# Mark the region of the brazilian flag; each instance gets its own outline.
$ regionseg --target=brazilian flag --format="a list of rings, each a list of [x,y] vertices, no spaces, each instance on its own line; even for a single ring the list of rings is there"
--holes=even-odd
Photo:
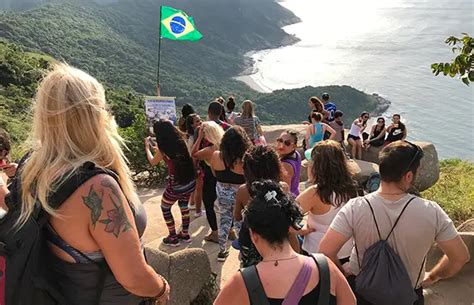
[[[160,34],[161,38],[165,38],[173,40],[183,40],[196,41],[202,38],[202,35],[196,28],[192,17],[188,16],[185,12],[180,10],[165,6],[161,6],[161,22]]]

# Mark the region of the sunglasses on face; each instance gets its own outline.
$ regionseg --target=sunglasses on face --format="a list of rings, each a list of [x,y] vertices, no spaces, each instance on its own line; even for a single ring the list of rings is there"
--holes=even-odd
[[[366,120],[370,118],[368,116],[364,116],[363,119],[367,119]]]
[[[278,138],[276,139],[277,143],[281,143],[285,145],[286,146],[290,146],[294,143],[291,142],[291,140],[283,140],[282,138]]]

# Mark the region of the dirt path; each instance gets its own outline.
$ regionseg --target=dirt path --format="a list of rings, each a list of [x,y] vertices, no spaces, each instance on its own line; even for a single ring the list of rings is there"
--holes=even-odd
[[[208,233],[209,227],[205,215],[196,219],[192,217],[190,228],[190,232],[193,240],[190,244],[181,244],[181,246],[176,248],[163,245],[160,246],[160,250],[171,253],[188,248],[202,248],[208,253],[211,264],[212,271],[216,273],[218,277],[217,279],[221,286],[239,269],[238,251],[232,248],[229,256],[225,263],[217,262],[218,245],[214,243],[208,243],[203,240],[204,236]],[[168,234],[167,228],[160,209],[161,197],[164,189],[140,189],[139,194],[147,212],[147,227],[143,237],[145,244],[164,237]],[[172,211],[177,227],[181,226],[181,220],[179,208],[177,204],[172,207]],[[194,215],[194,211],[192,211],[191,215]]]

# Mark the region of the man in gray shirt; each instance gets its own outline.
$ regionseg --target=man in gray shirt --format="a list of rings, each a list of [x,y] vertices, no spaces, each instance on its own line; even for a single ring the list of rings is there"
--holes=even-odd
[[[356,245],[352,252],[348,270],[343,270],[347,276],[353,275],[357,276],[366,250],[380,239],[366,198],[373,208],[382,238],[386,238],[405,205],[414,195],[408,194],[408,190],[413,186],[423,153],[420,147],[405,141],[396,141],[385,147],[379,155],[380,165],[381,185],[377,191],[366,196],[352,199],[338,213],[320,244],[320,251],[329,257],[337,264],[337,254],[346,241],[353,237]],[[419,299],[415,304],[423,304],[422,287],[430,286],[440,280],[451,277],[456,274],[469,259],[469,253],[466,246],[458,234],[452,221],[437,203],[417,197],[408,205],[388,241],[390,245],[400,257],[407,271]],[[436,266],[429,272],[424,273],[424,259],[435,241],[445,254]],[[358,297],[358,304],[370,304]]]

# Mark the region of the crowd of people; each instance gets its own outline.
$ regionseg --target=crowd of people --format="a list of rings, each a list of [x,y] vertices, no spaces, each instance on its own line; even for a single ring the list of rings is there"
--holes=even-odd
[[[235,112],[236,102],[233,97],[212,101],[208,107],[207,120],[203,121],[190,105],[185,105],[177,127],[167,120],[156,121],[153,126],[154,136],[146,138],[144,155],[153,167],[163,162],[167,167],[168,179],[160,206],[169,234],[162,239],[164,245],[175,246],[192,241],[189,229],[192,207],[195,218],[205,215],[210,229],[204,240],[220,245],[217,261],[226,261],[231,246],[238,250],[242,268],[227,281],[215,301],[215,305],[279,304],[423,304],[422,288],[455,275],[469,259],[467,248],[448,216],[438,204],[410,194],[423,157],[422,148],[405,140],[408,131],[397,113],[392,116],[393,123],[387,128],[383,117],[366,133],[370,113],[365,112],[354,120],[347,136],[353,158],[361,158],[363,151],[371,146],[384,146],[380,154],[380,187],[376,192],[366,194],[349,168],[345,144],[343,114],[325,93],[322,99],[311,97],[303,155],[299,152],[298,133],[291,130],[282,132],[274,143],[267,144],[252,101],[242,101],[242,113]],[[12,182],[8,188],[0,175],[0,217],[19,215],[15,225],[23,228],[39,209],[47,213],[45,234],[51,258],[51,272],[56,280],[56,288],[69,304],[166,304],[171,288],[167,281],[147,264],[140,239],[146,228],[146,213],[138,198],[122,149],[122,140],[108,111],[103,87],[89,74],[65,65],[59,65],[45,77],[38,88],[31,139],[35,146],[19,164],[6,162],[10,148],[6,137],[0,137],[0,167]],[[426,255],[435,241],[445,254],[432,270],[425,272]],[[300,170],[303,156],[310,161],[308,167],[311,174],[305,190],[300,193]],[[171,208],[178,201],[183,225],[177,230]],[[384,255],[391,255],[389,260],[383,260]]]

